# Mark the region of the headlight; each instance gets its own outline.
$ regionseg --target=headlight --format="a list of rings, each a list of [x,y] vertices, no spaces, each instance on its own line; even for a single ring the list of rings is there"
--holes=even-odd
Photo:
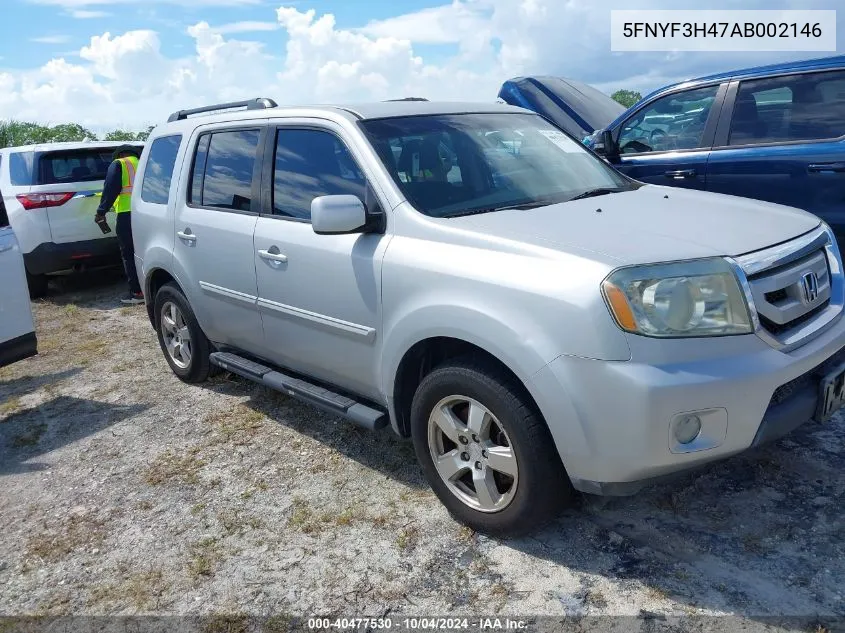
[[[643,266],[619,269],[610,274],[601,285],[608,306],[618,325],[626,331],[654,337],[699,337],[751,333],[753,329],[747,304],[731,265],[722,258]]]

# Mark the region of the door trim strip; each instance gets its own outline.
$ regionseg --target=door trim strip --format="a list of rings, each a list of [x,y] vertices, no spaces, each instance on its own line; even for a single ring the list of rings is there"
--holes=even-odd
[[[257,302],[258,306],[308,321],[363,338],[369,341],[373,341],[375,334],[375,329],[370,327],[342,320],[288,305],[283,304],[258,297]]]
[[[212,284],[201,280],[199,283],[201,289],[210,293],[219,295],[247,303],[255,305],[258,297]]]

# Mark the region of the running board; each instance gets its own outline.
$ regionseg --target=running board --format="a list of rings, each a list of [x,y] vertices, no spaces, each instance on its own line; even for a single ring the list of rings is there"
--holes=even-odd
[[[211,363],[221,368],[310,404],[327,412],[342,416],[360,426],[369,430],[376,430],[387,426],[386,412],[377,410],[358,401],[301,379],[290,376],[262,364],[228,352],[215,352],[210,355]]]

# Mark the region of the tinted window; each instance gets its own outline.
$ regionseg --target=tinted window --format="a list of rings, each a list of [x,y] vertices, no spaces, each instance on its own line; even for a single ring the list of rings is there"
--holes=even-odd
[[[151,146],[144,173],[144,177],[141,189],[141,199],[147,203],[167,204],[176,158],[181,141],[181,135],[174,135],[156,139]]]
[[[837,138],[845,134],[845,70],[832,72],[801,74],[753,81],[741,82],[732,116],[729,145],[737,145]]]
[[[623,124],[618,141],[621,153],[637,153],[701,148],[703,144],[703,136],[705,125],[719,86],[711,86],[703,88],[667,95],[640,110]]]
[[[113,148],[101,149],[83,149],[44,153],[39,155],[38,166],[38,177],[35,184],[42,185],[63,183],[86,182],[104,180],[108,167],[112,161]]]
[[[32,167],[34,159],[34,152],[14,152],[9,155],[10,183],[15,186],[31,186],[33,183]]]
[[[191,202],[208,207],[246,211],[251,211],[253,173],[259,138],[259,130],[239,130],[213,133],[208,135],[207,152],[203,152],[205,146],[201,137],[195,162],[191,194]]]
[[[5,204],[3,198],[2,191],[0,191],[0,228],[9,226],[9,222],[7,213],[5,208]],[[2,173],[3,159],[2,155],[0,155],[0,173]]]
[[[437,217],[448,217],[517,207],[528,208],[564,202],[591,189],[627,190],[635,186],[572,138],[536,114],[469,113],[453,115],[418,116],[361,121],[361,126],[400,190],[420,212]],[[563,205],[560,212],[569,208]]]
[[[366,180],[343,143],[331,133],[315,130],[300,130],[289,129],[278,131],[276,141],[273,201],[274,214],[297,218],[310,219],[310,204],[315,197],[327,195],[352,194],[365,201]]]
[[[200,137],[198,142],[193,164],[191,179],[191,186],[189,196],[189,201],[200,205],[202,201],[202,195],[203,179],[205,171],[209,144],[212,135],[208,134]]]

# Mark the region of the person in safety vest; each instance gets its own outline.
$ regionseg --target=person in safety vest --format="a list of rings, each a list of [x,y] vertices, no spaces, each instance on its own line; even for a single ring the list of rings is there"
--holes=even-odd
[[[116,233],[129,286],[129,293],[120,301],[125,304],[137,304],[144,303],[144,297],[139,284],[134,259],[134,246],[131,225],[131,209],[130,204],[139,158],[139,150],[136,146],[124,145],[114,150],[113,161],[109,166],[106,174],[101,201],[96,212],[95,221],[101,225],[106,221],[105,214],[113,209],[116,214]]]

